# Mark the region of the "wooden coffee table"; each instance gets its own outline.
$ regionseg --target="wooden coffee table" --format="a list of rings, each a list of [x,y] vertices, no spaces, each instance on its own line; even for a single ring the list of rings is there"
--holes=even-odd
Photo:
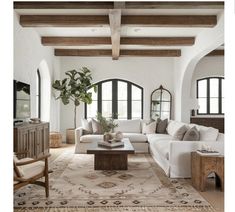
[[[123,140],[125,144],[125,145],[121,147],[109,148],[98,146],[97,142],[93,143],[87,150],[87,154],[93,154],[95,155],[94,162],[94,169],[97,170],[127,170],[128,168],[128,154],[134,154],[135,152],[134,148],[133,147],[128,138],[124,138]]]

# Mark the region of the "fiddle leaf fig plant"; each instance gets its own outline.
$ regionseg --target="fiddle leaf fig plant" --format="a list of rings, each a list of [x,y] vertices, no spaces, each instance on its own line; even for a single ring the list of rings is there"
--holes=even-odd
[[[74,106],[74,128],[76,128],[76,111],[81,102],[83,102],[87,104],[91,104],[92,102],[92,94],[91,92],[87,92],[88,89],[93,88],[95,93],[96,91],[96,86],[92,84],[92,79],[91,72],[88,68],[84,67],[83,67],[79,70],[81,71],[71,70],[64,73],[67,77],[61,80],[55,80],[52,85],[52,87],[56,90],[60,92],[59,96],[55,98],[57,99],[61,99],[62,103],[65,105],[70,104],[68,103],[73,102]]]

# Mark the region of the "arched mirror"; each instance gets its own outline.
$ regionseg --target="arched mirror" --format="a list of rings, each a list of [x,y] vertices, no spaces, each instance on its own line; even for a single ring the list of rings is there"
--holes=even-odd
[[[168,118],[168,120],[171,119],[171,113],[172,97],[171,93],[161,85],[158,89],[154,90],[151,95],[151,109],[150,113],[151,119],[157,120],[159,118],[164,119]]]

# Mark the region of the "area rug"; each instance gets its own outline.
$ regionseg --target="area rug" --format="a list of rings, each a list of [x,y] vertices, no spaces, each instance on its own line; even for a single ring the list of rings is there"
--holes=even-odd
[[[50,174],[50,197],[46,199],[44,188],[36,185],[32,185],[26,186],[18,190],[14,195],[14,203],[15,211],[80,211],[84,212],[115,211],[172,211],[214,211],[208,202],[191,186],[183,179],[169,179],[155,162],[150,155],[144,154],[137,154],[129,156],[128,166],[128,170],[124,171],[94,171],[94,156],[85,154],[74,154],[70,151],[66,151],[57,158],[49,167],[54,172]]]

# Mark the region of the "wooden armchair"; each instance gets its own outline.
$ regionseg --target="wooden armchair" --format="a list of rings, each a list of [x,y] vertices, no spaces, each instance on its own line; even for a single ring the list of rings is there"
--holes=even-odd
[[[49,191],[48,166],[48,158],[50,154],[37,158],[38,159],[28,158],[19,159],[18,160],[17,155],[24,154],[26,153],[25,152],[21,153],[15,153],[13,162],[14,168],[14,191],[28,184],[34,184],[39,185],[45,187],[46,197],[50,196],[49,195]],[[45,177],[45,182],[37,181],[39,179],[43,177]]]

